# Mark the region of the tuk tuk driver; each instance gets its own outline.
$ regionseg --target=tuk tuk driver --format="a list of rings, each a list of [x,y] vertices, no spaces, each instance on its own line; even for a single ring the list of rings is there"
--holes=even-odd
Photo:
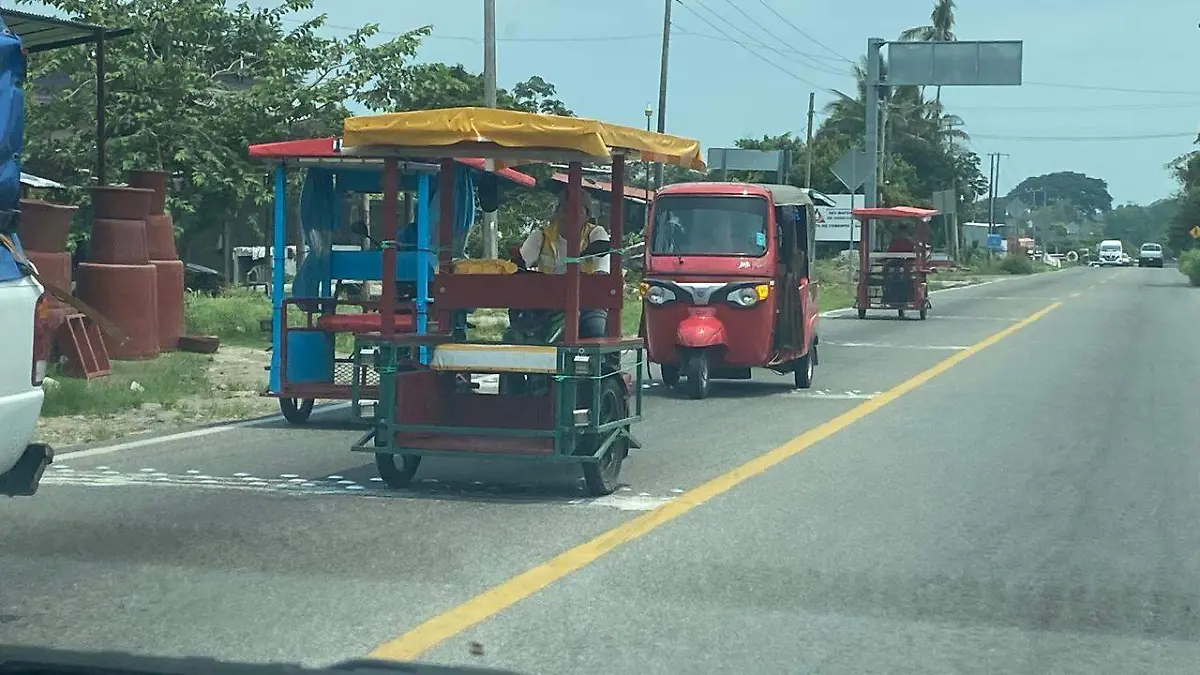
[[[911,237],[911,230],[909,224],[900,224],[892,238],[887,252],[892,253],[916,253],[916,245],[914,241]]]
[[[520,248],[520,255],[527,268],[535,268],[542,273],[563,274],[566,270],[567,244],[560,227],[567,222],[568,206],[567,192],[563,190],[560,194],[555,212],[547,226],[532,230]],[[581,189],[580,193],[583,227],[580,238],[580,250],[585,249],[590,243],[611,241],[609,233],[595,222],[596,207],[590,195]],[[606,333],[607,310],[583,309],[580,315],[579,337],[584,338],[604,337]],[[610,258],[608,254],[588,259],[580,263],[582,274],[610,274]]]

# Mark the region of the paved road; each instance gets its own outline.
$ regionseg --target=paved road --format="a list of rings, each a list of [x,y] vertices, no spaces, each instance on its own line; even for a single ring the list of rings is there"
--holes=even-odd
[[[573,471],[487,463],[426,461],[414,492],[397,495],[379,489],[371,464],[345,450],[354,437],[331,412],[317,428],[290,429],[273,422],[174,440],[86,451],[58,463],[39,497],[0,504],[0,643],[317,664],[379,652],[441,662],[501,666],[532,673],[675,673],[700,667],[764,673],[1193,672],[1200,659],[1200,458],[1191,424],[1200,405],[1200,365],[1193,348],[1200,331],[1200,298],[1174,269],[1079,269],[939,293],[929,321],[823,319],[821,364],[812,393],[791,392],[781,376],[716,385],[708,402],[677,400],[658,387],[647,390],[648,420],[637,430],[647,448],[625,465],[627,488],[610,498],[586,500]],[[471,641],[483,644],[483,657],[467,653]]]

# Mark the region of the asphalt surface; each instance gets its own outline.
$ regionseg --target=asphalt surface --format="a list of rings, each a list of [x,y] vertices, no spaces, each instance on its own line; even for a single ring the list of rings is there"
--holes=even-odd
[[[809,448],[440,643],[419,660],[510,668],[529,673],[674,673],[710,669],[751,673],[1193,673],[1200,658],[1200,459],[1193,423],[1200,401],[1196,336],[1200,334],[1200,296],[1175,269],[1077,269],[938,293],[928,321],[840,316],[821,319],[821,363],[811,392],[792,392],[787,378],[766,373],[749,382],[714,383],[709,401],[688,401],[655,385],[645,390],[647,419],[635,432],[646,447],[625,464],[622,491],[602,500],[585,498],[575,470],[484,462],[425,461],[412,491],[383,491],[369,458],[348,452],[357,432],[338,426],[346,411],[327,412],[307,429],[270,422],[76,452],[57,462],[37,498],[0,503],[0,643],[318,665],[360,656],[554,556],[617,527],[830,421],[845,427]],[[1057,302],[1045,316],[980,350],[970,346]],[[968,357],[915,386],[911,378],[966,350]],[[852,410],[879,396],[890,402],[864,417]]]

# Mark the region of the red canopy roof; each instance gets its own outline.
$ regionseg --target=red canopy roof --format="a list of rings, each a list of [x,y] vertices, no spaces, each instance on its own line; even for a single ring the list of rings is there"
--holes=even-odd
[[[335,160],[341,158],[340,138],[327,137],[257,144],[249,146],[249,156],[253,159],[299,159],[303,158]],[[536,186],[536,178],[512,169],[503,169],[492,172],[519,185],[531,188]],[[455,160],[474,169],[484,171],[486,165],[484,159],[472,158],[459,158]],[[354,163],[363,164],[362,158],[354,158]]]
[[[937,210],[905,206],[896,206],[892,207],[858,208],[851,210],[852,215],[858,219],[913,219],[926,220],[939,214]]]

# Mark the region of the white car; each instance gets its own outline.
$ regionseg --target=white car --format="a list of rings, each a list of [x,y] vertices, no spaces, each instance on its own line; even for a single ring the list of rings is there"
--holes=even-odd
[[[1164,259],[1162,245],[1155,243],[1145,243],[1140,246],[1138,262],[1138,267],[1157,267],[1162,268],[1164,264]]]
[[[32,442],[44,400],[42,382],[46,375],[51,348],[49,297],[32,274],[33,269],[26,259],[15,236],[0,234],[0,319],[5,327],[0,332],[0,496],[26,496],[35,494],[43,472],[52,459],[53,451],[49,446]]]

